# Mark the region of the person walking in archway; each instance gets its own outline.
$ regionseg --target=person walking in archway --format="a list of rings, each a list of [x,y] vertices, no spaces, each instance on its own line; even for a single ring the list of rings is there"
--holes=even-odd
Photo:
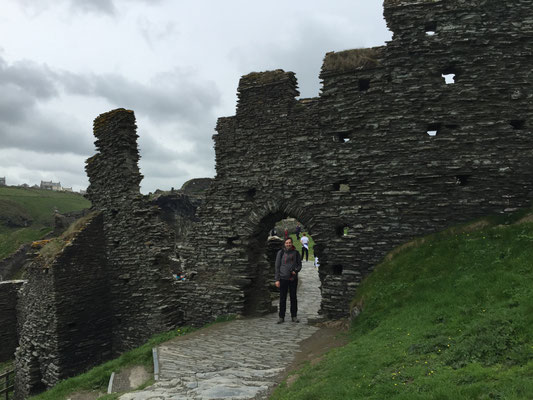
[[[301,237],[300,241],[302,245],[301,256],[302,261],[304,257],[304,252],[305,254],[305,260],[308,261],[309,253],[309,238],[307,237],[305,232],[304,232]]]
[[[290,296],[290,310],[292,322],[299,322],[297,315],[297,297],[298,275],[302,267],[300,255],[294,246],[290,237],[284,241],[284,247],[278,251],[275,264],[275,284],[280,290],[279,318],[278,323],[283,323],[285,318],[286,308],[287,292]]]

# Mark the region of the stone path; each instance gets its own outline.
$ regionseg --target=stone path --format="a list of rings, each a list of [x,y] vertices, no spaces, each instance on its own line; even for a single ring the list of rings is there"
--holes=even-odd
[[[266,399],[268,389],[278,383],[279,376],[293,360],[301,341],[311,336],[318,328],[308,325],[308,318],[316,318],[320,303],[319,280],[317,271],[311,262],[305,262],[300,274],[299,295],[299,323],[287,322],[277,325],[277,313],[258,318],[237,320],[228,323],[216,324],[212,327],[165,343],[159,347],[160,380],[153,385],[141,391],[121,395],[120,400],[215,399]]]

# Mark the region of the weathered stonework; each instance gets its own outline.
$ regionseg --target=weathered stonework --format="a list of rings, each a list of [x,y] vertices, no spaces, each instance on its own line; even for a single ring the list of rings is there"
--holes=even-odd
[[[0,363],[12,359],[17,345],[17,320],[16,313],[18,292],[25,281],[6,281],[4,282],[0,282],[0,327],[3,327],[0,330]]]
[[[361,281],[391,248],[418,236],[487,214],[508,212],[530,204],[533,193],[533,136],[531,132],[533,88],[533,1],[523,0],[511,3],[493,0],[463,1],[391,1],[385,1],[385,17],[395,37],[384,47],[326,54],[321,76],[324,85],[319,98],[298,100],[294,73],[279,71],[249,74],[241,79],[238,90],[239,100],[236,116],[219,119],[215,139],[217,176],[198,215],[201,221],[190,242],[190,253],[183,249],[186,265],[198,271],[209,291],[225,287],[226,312],[248,312],[250,304],[265,303],[254,310],[267,308],[266,288],[264,242],[274,222],[289,215],[303,222],[314,238],[321,265],[322,312],[329,317],[347,316],[349,303]],[[447,84],[443,75],[455,75],[455,83]]]
[[[348,316],[348,305],[361,281],[390,249],[415,237],[491,213],[505,213],[530,204],[533,193],[533,136],[531,131],[533,88],[533,0],[517,0],[511,5],[497,0],[386,0],[385,15],[395,37],[386,46],[327,54],[322,69],[323,90],[319,98],[297,100],[297,82],[293,73],[279,70],[243,76],[239,84],[237,115],[219,119],[215,141],[217,175],[195,216],[198,199],[191,201],[181,193],[150,199],[140,195],[136,127],[133,112],[121,109],[98,116],[94,128],[98,153],[86,163],[90,184],[87,194],[98,213],[46,271],[36,261],[30,269],[30,277],[22,292],[20,317],[21,345],[17,354],[17,398],[51,385],[107,357],[140,344],[154,333],[182,324],[199,325],[224,314],[251,314],[271,311],[272,255],[276,250],[265,245],[268,234],[277,221],[289,216],[299,220],[312,235],[320,262],[322,313],[329,318]],[[455,82],[447,85],[443,75],[455,75]],[[89,333],[87,338],[76,336],[83,326]],[[177,281],[172,275],[187,277]]]
[[[183,322],[182,314],[173,295],[177,282],[172,275],[174,242],[176,237],[187,234],[188,218],[194,218],[195,209],[184,195],[160,196],[152,201],[139,193],[140,176],[137,164],[138,158],[135,118],[131,111],[120,109],[101,115],[95,120],[94,129],[98,154],[87,161],[87,170],[90,182],[87,194],[95,211],[77,235],[50,261],[38,254],[28,269],[29,283],[23,287],[18,318],[21,329],[20,346],[16,353],[16,397],[21,399],[54,385],[60,380],[84,371],[88,368],[143,343],[154,334],[171,329]]]
[[[154,334],[171,328],[181,321],[180,312],[170,298],[175,282],[170,271],[171,266],[168,260],[174,247],[174,236],[160,217],[159,208],[149,203],[140,193],[139,184],[142,178],[137,165],[138,160],[137,137],[134,113],[126,110],[116,110],[101,115],[94,122],[94,133],[97,139],[95,143],[99,153],[88,160],[86,169],[90,180],[87,196],[94,208],[102,211],[104,218],[105,251],[107,260],[113,320],[113,352],[118,353],[138,345]]]
[[[49,265],[37,252],[34,260],[27,268],[26,273],[29,280],[22,289],[19,303],[18,322],[20,329],[19,347],[16,352],[16,397],[22,399],[53,385],[60,380],[81,372],[90,366],[98,364],[110,357],[111,347],[109,340],[111,333],[111,323],[109,313],[109,289],[105,255],[102,251],[105,242],[102,235],[103,219],[100,213],[90,219],[72,242],[67,244]]]

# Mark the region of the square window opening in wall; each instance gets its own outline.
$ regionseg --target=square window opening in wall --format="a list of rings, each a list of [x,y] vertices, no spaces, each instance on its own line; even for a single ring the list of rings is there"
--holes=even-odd
[[[227,238],[227,248],[234,248],[238,246],[239,245],[235,242],[239,240],[239,236],[234,236],[232,237]]]
[[[364,78],[360,78],[358,84],[360,92],[361,91],[365,91],[369,90],[370,86],[370,79]]]
[[[335,137],[335,141],[341,143],[346,143],[350,142],[351,138],[351,134],[347,132],[339,132],[341,133],[337,133]]]
[[[346,192],[350,192],[350,187],[347,181],[341,181],[333,184],[333,190],[335,191]]]
[[[512,120],[508,122],[512,127],[515,130],[520,130],[524,129],[526,120]]]
[[[458,73],[455,67],[454,66],[450,66],[441,71],[441,75],[446,85],[453,84],[455,84],[457,79]]]
[[[426,23],[424,28],[425,30],[425,34],[428,36],[433,36],[436,34],[437,28],[437,24],[435,21],[431,21],[431,22]]]
[[[441,125],[439,124],[433,123],[435,124],[429,124],[427,128],[426,132],[430,137],[434,137],[440,134],[441,129]]]
[[[348,236],[349,232],[349,227],[347,224],[343,224],[337,226],[335,231],[337,236],[340,237]]]
[[[342,275],[343,271],[343,266],[341,265],[333,265],[332,270],[333,275]]]
[[[455,181],[456,185],[461,186],[467,186],[469,182],[470,178],[470,175],[458,175],[455,177]]]
[[[255,188],[251,188],[247,190],[246,195],[246,200],[249,201],[253,201],[257,193],[257,190]]]

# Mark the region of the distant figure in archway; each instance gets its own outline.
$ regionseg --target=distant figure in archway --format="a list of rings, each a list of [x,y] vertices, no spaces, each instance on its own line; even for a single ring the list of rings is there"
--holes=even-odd
[[[304,257],[304,252],[305,254],[305,260],[308,261],[309,253],[309,238],[307,237],[305,232],[304,232],[301,237],[300,241],[302,245],[301,256],[302,261]]]
[[[300,240],[301,227],[298,223],[295,229],[296,239],[299,240]]]
[[[277,253],[275,265],[275,284],[280,290],[279,318],[278,323],[283,323],[285,318],[286,309],[287,291],[290,295],[290,309],[292,322],[299,322],[297,315],[297,297],[298,273],[302,267],[300,255],[294,246],[291,238],[287,238],[284,243],[284,247]]]
[[[286,241],[289,237],[288,229],[286,228],[285,227],[284,234],[284,238]]]

